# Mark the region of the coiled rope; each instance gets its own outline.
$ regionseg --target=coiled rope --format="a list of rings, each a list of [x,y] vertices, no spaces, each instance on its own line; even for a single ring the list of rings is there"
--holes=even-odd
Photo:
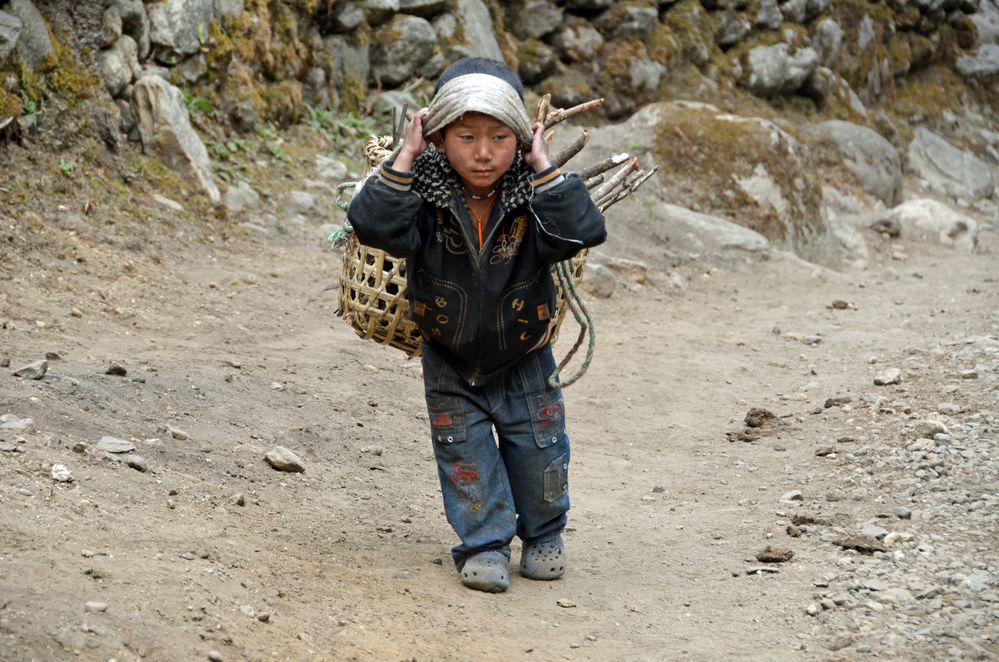
[[[554,269],[557,276],[568,306],[580,328],[579,336],[573,346],[559,364],[553,374],[549,376],[548,383],[551,388],[558,388],[562,371],[578,350],[588,333],[589,339],[585,357],[579,369],[570,378],[560,381],[563,388],[573,384],[583,376],[591,363],[595,347],[595,333],[593,320],[575,285],[572,275],[571,261],[564,261],[556,264]]]

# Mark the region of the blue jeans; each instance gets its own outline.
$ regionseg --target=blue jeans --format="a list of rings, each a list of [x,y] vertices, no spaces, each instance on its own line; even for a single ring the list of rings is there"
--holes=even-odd
[[[546,382],[556,366],[549,346],[522,359],[514,368],[486,383],[471,387],[425,342],[422,357],[426,398],[436,460],[447,518],[462,542],[451,551],[456,566],[460,570],[469,556],[484,551],[499,551],[510,557],[510,544],[515,534],[527,542],[541,542],[555,537],[564,529],[570,504],[567,479],[570,449],[565,427],[564,404],[561,388],[552,389]]]

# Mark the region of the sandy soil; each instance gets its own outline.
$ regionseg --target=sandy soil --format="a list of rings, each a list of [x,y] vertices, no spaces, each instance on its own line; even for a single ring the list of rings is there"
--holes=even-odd
[[[898,567],[890,553],[866,556],[831,543],[836,534],[858,532],[871,518],[915,538],[899,548],[910,559],[918,542],[932,541],[947,556],[940,567],[997,570],[996,508],[955,531],[950,517],[896,519],[898,506],[927,511],[957,490],[976,501],[996,492],[994,464],[932,480],[886,458],[910,439],[913,423],[930,417],[960,431],[962,418],[939,415],[939,402],[957,402],[981,423],[975,442],[994,444],[999,333],[995,229],[983,231],[979,253],[969,256],[938,245],[868,237],[876,251],[869,270],[839,274],[780,252],[650,265],[651,281],[590,302],[598,327],[597,353],[588,374],[565,393],[573,454],[568,574],[560,581],[539,584],[514,575],[509,593],[489,596],[461,588],[447,553],[454,537],[444,518],[427,431],[419,364],[396,351],[361,341],[334,314],[337,259],[320,237],[321,213],[301,225],[280,221],[280,191],[309,184],[279,179],[257,222],[268,234],[161,206],[139,187],[128,194],[148,215],[128,220],[110,203],[82,215],[83,200],[69,187],[45,196],[47,175],[39,175],[38,194],[6,206],[0,243],[0,393],[0,413],[8,423],[31,417],[33,425],[0,430],[0,654],[4,660],[487,660],[701,660],[952,659],[996,656],[996,602],[973,596],[970,609],[991,622],[946,620],[957,634],[942,634],[931,627],[960,596],[941,578],[940,607],[880,602],[855,584],[866,568]],[[731,441],[750,407],[765,407],[779,418],[754,441]],[[106,435],[133,442],[147,470],[109,459],[95,445]],[[305,460],[304,474],[278,473],[263,455],[280,444]],[[14,377],[12,370],[48,355],[48,373],[40,380]],[[793,550],[791,562],[764,565],[754,555],[768,545]],[[836,589],[849,599],[812,616],[805,610]],[[903,369],[901,384],[875,387],[873,377],[890,366]],[[827,520],[787,535],[794,513]],[[51,478],[55,463],[71,470],[72,483]],[[847,396],[851,401],[825,408],[826,399]],[[127,374],[104,374],[113,362]]]

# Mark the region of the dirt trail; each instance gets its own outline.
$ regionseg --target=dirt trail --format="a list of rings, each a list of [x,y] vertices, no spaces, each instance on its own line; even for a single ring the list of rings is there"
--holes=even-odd
[[[0,431],[0,659],[207,660],[846,660],[876,652],[882,659],[942,659],[996,655],[996,508],[975,509],[973,522],[958,536],[941,519],[890,520],[894,508],[923,499],[923,511],[957,489],[967,507],[995,492],[995,463],[952,472],[938,491],[917,470],[890,464],[915,420],[936,415],[939,402],[958,400],[977,421],[972,442],[994,444],[999,331],[994,229],[982,233],[981,251],[971,257],[931,244],[905,244],[905,261],[875,260],[869,271],[840,275],[777,252],[765,259],[734,255],[726,263],[686,262],[689,288],[645,287],[590,301],[599,328],[598,351],[587,377],[566,392],[573,449],[568,575],[560,582],[534,583],[513,574],[510,592],[485,596],[462,588],[449,561],[453,535],[444,519],[428,437],[418,361],[363,341],[333,317],[336,262],[311,225],[264,237],[152,241],[137,251],[114,241],[93,241],[46,220],[6,227],[11,251],[0,282],[0,414],[34,420],[28,429]],[[935,540],[943,564],[964,576],[992,572],[983,593],[967,597],[948,582],[927,600],[880,603],[866,576],[906,562],[844,551],[830,542],[835,533],[858,531],[871,517],[916,535],[906,549],[908,590],[915,595],[920,541]],[[785,423],[753,443],[728,441],[750,407],[766,407]],[[143,472],[109,460],[94,446],[105,435],[132,441],[149,469]],[[747,574],[764,545],[792,548],[792,561],[773,574]],[[277,473],[262,457],[277,444],[294,450],[306,461],[304,474]],[[12,377],[11,370],[51,352],[48,374],[39,381]],[[792,539],[785,531],[794,512],[833,519]],[[805,613],[825,592],[838,589],[847,598],[816,615]],[[901,385],[874,387],[872,378],[885,367],[903,368]],[[74,482],[57,484],[49,475],[53,463],[70,468]],[[945,348],[975,343],[985,352],[969,359]],[[826,398],[851,395],[851,404],[825,408]],[[125,376],[104,375],[111,361],[128,368]],[[958,373],[979,366],[977,379],[960,379]]]

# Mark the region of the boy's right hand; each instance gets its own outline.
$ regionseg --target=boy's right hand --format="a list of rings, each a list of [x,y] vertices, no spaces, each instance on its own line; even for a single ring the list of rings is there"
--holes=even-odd
[[[425,107],[418,110],[407,126],[400,151],[393,165],[394,169],[401,171],[408,171],[412,169],[413,161],[428,148],[429,144],[423,133],[423,120],[429,109]]]

